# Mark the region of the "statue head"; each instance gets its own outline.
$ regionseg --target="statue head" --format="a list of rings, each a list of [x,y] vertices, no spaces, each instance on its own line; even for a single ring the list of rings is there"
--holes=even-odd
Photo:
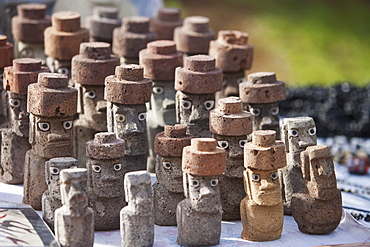
[[[135,171],[126,173],[124,182],[125,186],[125,190],[126,200],[128,203],[128,207],[130,207],[134,212],[143,216],[152,214],[153,206],[153,194],[152,190],[150,174],[146,171]]]
[[[59,157],[57,158],[53,158],[49,160],[45,163],[45,174],[46,182],[48,186],[48,190],[55,193],[56,194],[52,196],[60,195],[60,190],[59,186],[60,178],[60,174],[62,170],[72,168],[77,168],[78,166],[78,160],[75,159],[71,157]]]

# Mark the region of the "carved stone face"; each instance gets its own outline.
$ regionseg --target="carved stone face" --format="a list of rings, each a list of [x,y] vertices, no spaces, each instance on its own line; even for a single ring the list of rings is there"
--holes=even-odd
[[[247,169],[244,172],[244,178],[246,186],[246,192],[249,196],[249,198],[259,205],[266,206],[272,206],[282,202],[281,192],[279,178],[277,170],[278,169],[265,171],[259,170],[255,170]]]
[[[65,169],[73,168],[77,168],[77,162],[74,163],[70,162],[64,162],[66,163],[60,162],[51,162],[49,161],[45,163],[45,165],[46,181],[48,185],[48,190],[53,192],[57,194],[60,194],[60,188],[59,184],[60,178],[60,172]]]
[[[225,149],[226,153],[226,169],[224,175],[228,177],[232,177],[241,178],[243,177],[244,165],[244,158],[243,154],[244,150],[244,144],[248,142],[247,140],[247,136],[225,136],[214,134],[213,133],[213,137],[217,140],[218,146]]]
[[[310,195],[314,198],[322,200],[328,200],[333,198],[337,195],[336,178],[334,170],[334,165],[331,157],[325,157],[327,158],[315,159],[311,160],[310,165],[310,179],[307,183],[307,187],[309,190]]]
[[[150,178],[149,180],[143,180],[138,183],[133,184],[128,180],[126,180],[125,189],[126,197],[126,201],[127,201],[129,206],[133,209],[133,211],[138,213],[141,215],[147,215],[152,213],[153,204],[152,199],[153,196]]]
[[[235,73],[224,73],[223,75],[222,90],[217,92],[216,93],[216,99],[219,99],[227,97],[235,96],[239,96],[239,84],[244,81],[244,72],[239,72]]]
[[[42,44],[38,44],[24,43],[20,41],[16,41],[15,43],[17,56],[15,57],[22,58],[34,58],[42,60],[43,64],[45,64],[46,57],[44,51],[44,45]]]
[[[302,120],[303,118],[298,122],[290,121],[283,123],[282,129],[285,143],[287,150],[287,152],[292,153],[299,153],[305,150],[308,146],[312,146],[317,144],[316,129],[313,119],[307,117],[306,120]]]
[[[17,135],[23,137],[29,137],[29,114],[27,111],[27,95],[19,94],[8,91],[4,92],[4,104],[3,102],[6,118],[7,116],[9,126],[13,131]]]
[[[165,124],[172,125],[176,123],[175,102],[175,97],[176,91],[174,88],[174,82],[153,82],[152,95],[150,105],[151,103],[151,109],[156,117],[155,121],[156,121],[158,125],[164,127]]]
[[[55,73],[64,74],[68,76],[68,78],[71,78],[71,61],[62,61],[55,59],[51,57],[47,57],[46,60],[46,64],[52,73]]]
[[[246,110],[250,112],[254,117],[253,128],[255,130],[275,130],[277,135],[277,139],[279,136],[280,131],[279,124],[279,109],[278,102],[274,102],[276,103],[256,104],[247,104],[247,108]]]
[[[61,198],[63,205],[67,207],[69,210],[72,216],[78,217],[84,215],[86,212],[86,208],[88,205],[88,199],[86,193],[86,180],[73,180],[68,183],[62,183],[60,187],[61,193]]]
[[[157,178],[160,183],[165,186],[165,187],[168,191],[180,193],[183,192],[183,188],[182,159],[181,157],[165,157],[158,155],[156,157],[156,167],[155,165]]]

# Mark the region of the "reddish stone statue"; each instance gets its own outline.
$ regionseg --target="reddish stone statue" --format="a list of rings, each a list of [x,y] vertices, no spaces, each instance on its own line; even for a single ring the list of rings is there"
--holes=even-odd
[[[160,40],[173,40],[174,33],[174,29],[177,27],[182,26],[183,22],[183,20],[181,17],[181,10],[177,8],[165,7],[159,9],[156,17],[152,18],[150,24],[151,24],[151,28],[156,32],[158,36],[157,39]]]

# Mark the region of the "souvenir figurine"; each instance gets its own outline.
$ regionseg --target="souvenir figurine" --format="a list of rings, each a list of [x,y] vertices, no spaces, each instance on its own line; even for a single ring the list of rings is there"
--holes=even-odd
[[[150,24],[151,24],[151,28],[156,32],[158,36],[157,39],[160,40],[173,40],[174,30],[177,27],[182,26],[183,23],[183,19],[181,17],[181,10],[177,8],[169,7],[163,7],[158,10],[157,16],[151,19]]]

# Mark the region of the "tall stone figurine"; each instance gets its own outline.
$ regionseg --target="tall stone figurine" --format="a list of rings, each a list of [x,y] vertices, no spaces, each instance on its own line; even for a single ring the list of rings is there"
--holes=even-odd
[[[30,114],[30,141],[32,148],[26,153],[25,162],[24,191],[23,203],[31,205],[36,210],[41,210],[41,201],[42,195],[47,188],[45,176],[45,162],[51,158],[60,157],[73,157],[73,117],[77,111],[77,89],[68,86],[68,76],[54,73],[40,73],[38,76],[38,82],[28,86],[28,93],[27,110]]]
[[[244,160],[243,152],[245,143],[247,143],[247,136],[252,133],[253,127],[253,116],[248,112],[242,110],[242,103],[240,99],[236,97],[230,97],[228,98],[223,98],[218,101],[218,107],[210,112],[210,129],[220,148],[224,148],[226,152],[226,168],[225,173],[220,176],[219,181],[220,192],[222,208],[222,218],[225,220],[236,220],[240,219],[240,202],[245,196],[245,192],[243,182]]]
[[[13,45],[9,42],[7,42],[7,36],[3,35],[0,34],[0,95],[2,94],[3,90],[3,72],[5,67],[10,66],[12,65],[13,57]],[[3,110],[4,106],[2,104],[2,100],[0,100],[0,125],[4,123],[6,120],[3,114]]]
[[[174,33],[174,29],[177,27],[182,26],[183,22],[183,20],[181,17],[181,10],[177,8],[167,7],[163,7],[159,9],[156,17],[152,18],[150,23],[152,28],[157,34],[158,35],[157,39],[160,40],[173,40]]]
[[[152,80],[143,77],[143,67],[138,65],[122,65],[116,67],[115,75],[108,76],[105,81],[105,98],[107,101],[107,121],[108,131],[116,133],[118,138],[125,140],[126,144],[126,150],[124,159],[127,171],[146,170],[147,163],[148,147],[146,120],[146,108],[145,103],[150,101],[152,86]]]
[[[276,139],[280,139],[279,114],[279,101],[286,100],[285,83],[276,79],[276,74],[272,72],[256,72],[248,75],[248,80],[238,85],[239,87],[240,97],[244,104],[244,109],[250,111],[254,116],[254,130],[276,130]]]
[[[41,61],[36,59],[26,58],[13,60],[13,66],[6,67],[4,70],[4,81],[3,85],[5,90],[3,91],[2,96],[3,113],[7,121],[1,125],[0,133],[1,147],[0,181],[11,184],[19,184],[23,182],[24,176],[24,166],[26,153],[31,147],[29,140],[29,114],[27,111],[27,86],[37,82],[38,73],[48,72],[47,68],[41,66]]]
[[[139,51],[146,48],[147,44],[148,43],[157,39],[157,34],[149,29],[149,18],[141,16],[130,16],[122,18],[122,26],[114,29],[113,34],[113,53],[119,56],[122,64],[139,64]]]
[[[244,159],[246,170],[244,174],[245,190],[247,194],[246,198],[242,200],[240,207],[243,230],[241,235],[243,239],[251,241],[270,241],[280,238],[282,233],[284,217],[283,212],[283,204],[281,195],[281,191],[278,173],[278,169],[286,166],[285,149],[284,143],[280,141],[275,141],[276,135],[274,130],[259,130],[253,132],[252,143],[245,144],[244,149]]]
[[[244,81],[245,71],[252,67],[254,48],[251,44],[248,44],[249,35],[246,33],[234,30],[219,30],[217,40],[210,41],[209,55],[216,59],[216,66],[223,70],[223,79],[222,90],[216,93],[216,100],[226,97],[233,96],[239,96],[239,84]]]
[[[59,183],[60,185],[60,174],[62,170],[72,168],[78,168],[78,161],[71,157],[59,157],[57,158],[53,158],[49,160],[45,163],[45,173],[46,181],[48,188],[44,193],[42,197],[42,211],[43,219],[48,225],[52,229],[54,229],[54,218],[55,210],[63,206],[61,198],[60,188]]]
[[[71,61],[72,57],[79,53],[80,43],[89,41],[89,31],[85,28],[80,27],[80,13],[69,11],[61,11],[53,14],[52,17],[52,26],[45,29],[44,35],[45,45],[46,63],[51,72],[66,74],[70,79]]]
[[[83,168],[77,168],[73,169],[67,169],[60,172],[60,183],[61,198],[63,206],[59,208],[55,211],[55,237],[61,246],[65,246],[76,247],[81,246],[92,247],[94,243],[94,217],[93,210],[88,207],[88,199],[86,193],[87,170]]]
[[[306,182],[302,175],[300,155],[306,148],[317,144],[316,129],[314,120],[310,117],[297,117],[293,118],[287,118],[283,119],[282,128],[282,139],[285,143],[286,149],[286,154],[287,166],[280,170],[281,176],[282,194],[284,206],[284,214],[289,215],[291,214],[291,199],[293,193],[304,192],[306,189]]]
[[[215,107],[215,92],[216,92],[222,89],[222,70],[216,67],[215,66],[215,59],[206,55],[197,55],[195,56],[187,57],[183,68],[176,68],[175,81],[175,89],[179,91],[176,94],[176,111],[178,123],[187,125],[187,132],[195,137],[211,137],[211,133],[209,129],[209,112]]]
[[[176,213],[178,230],[177,244],[184,246],[203,246],[216,245],[220,242],[221,229],[222,211],[220,199],[220,193],[218,183],[218,178],[225,170],[225,162],[226,158],[224,149],[217,147],[217,143],[215,139],[211,138],[195,138],[191,140],[191,146],[188,146],[183,149],[183,156],[182,165],[184,184],[185,199],[178,204]]]
[[[155,141],[155,150],[157,154],[156,161],[156,171],[157,181],[153,184],[154,198],[154,222],[156,225],[167,226],[174,226],[177,224],[176,219],[176,208],[178,203],[184,199],[182,167],[182,152],[184,147],[190,145],[192,136],[186,134],[186,125],[173,125],[175,126],[166,125],[164,132],[157,134]]]
[[[44,51],[44,31],[47,27],[51,26],[50,16],[46,16],[46,5],[38,3],[28,3],[26,4],[21,4],[17,6],[18,16],[14,16],[12,19],[12,32],[15,42],[15,56],[18,58],[36,58],[41,60],[44,65],[46,58]]]
[[[341,193],[336,184],[336,179],[332,157],[330,150],[327,146],[317,145],[308,147],[301,154],[301,165],[303,178],[306,182],[306,191],[302,193],[303,192],[294,193],[292,197],[291,210],[294,218],[298,225],[299,231],[309,234],[327,234],[335,230],[341,221],[342,209],[342,202]]]
[[[120,228],[119,219],[119,213],[122,207],[126,206],[123,183],[124,184],[125,165],[123,159],[125,148],[125,143],[123,140],[117,139],[114,133],[105,132],[96,134],[94,140],[91,140],[86,143],[86,154],[88,158],[86,165],[88,172],[88,191],[89,205],[94,211],[95,230],[116,230]]]
[[[73,57],[72,60],[72,80],[75,86],[78,90],[78,108],[79,118],[74,121],[74,134],[75,156],[83,167],[86,163],[86,142],[94,138],[94,135],[99,132],[107,131],[106,101],[104,99],[104,88],[105,78],[109,75],[114,75],[115,67],[119,65],[119,59],[115,56],[111,54],[111,49],[109,43],[97,42],[80,43],[80,54]]]
[[[148,165],[149,171],[154,171],[155,158],[154,147],[154,138],[158,133],[163,131],[166,124],[171,125],[176,124],[175,97],[176,92],[174,88],[175,72],[176,67],[179,67],[183,65],[182,53],[177,51],[176,50],[176,45],[173,41],[165,40],[159,40],[148,43],[147,49],[141,50],[139,54],[140,63],[144,68],[144,76],[154,81],[153,82],[152,94],[147,115],[147,123],[149,146],[149,152]]]
[[[121,245],[122,247],[141,246],[146,247],[153,246],[154,238],[153,206],[153,191],[152,191],[150,174],[146,171],[136,171],[134,172],[130,172],[125,175],[125,192],[128,205],[121,210],[120,215],[120,221]]]

